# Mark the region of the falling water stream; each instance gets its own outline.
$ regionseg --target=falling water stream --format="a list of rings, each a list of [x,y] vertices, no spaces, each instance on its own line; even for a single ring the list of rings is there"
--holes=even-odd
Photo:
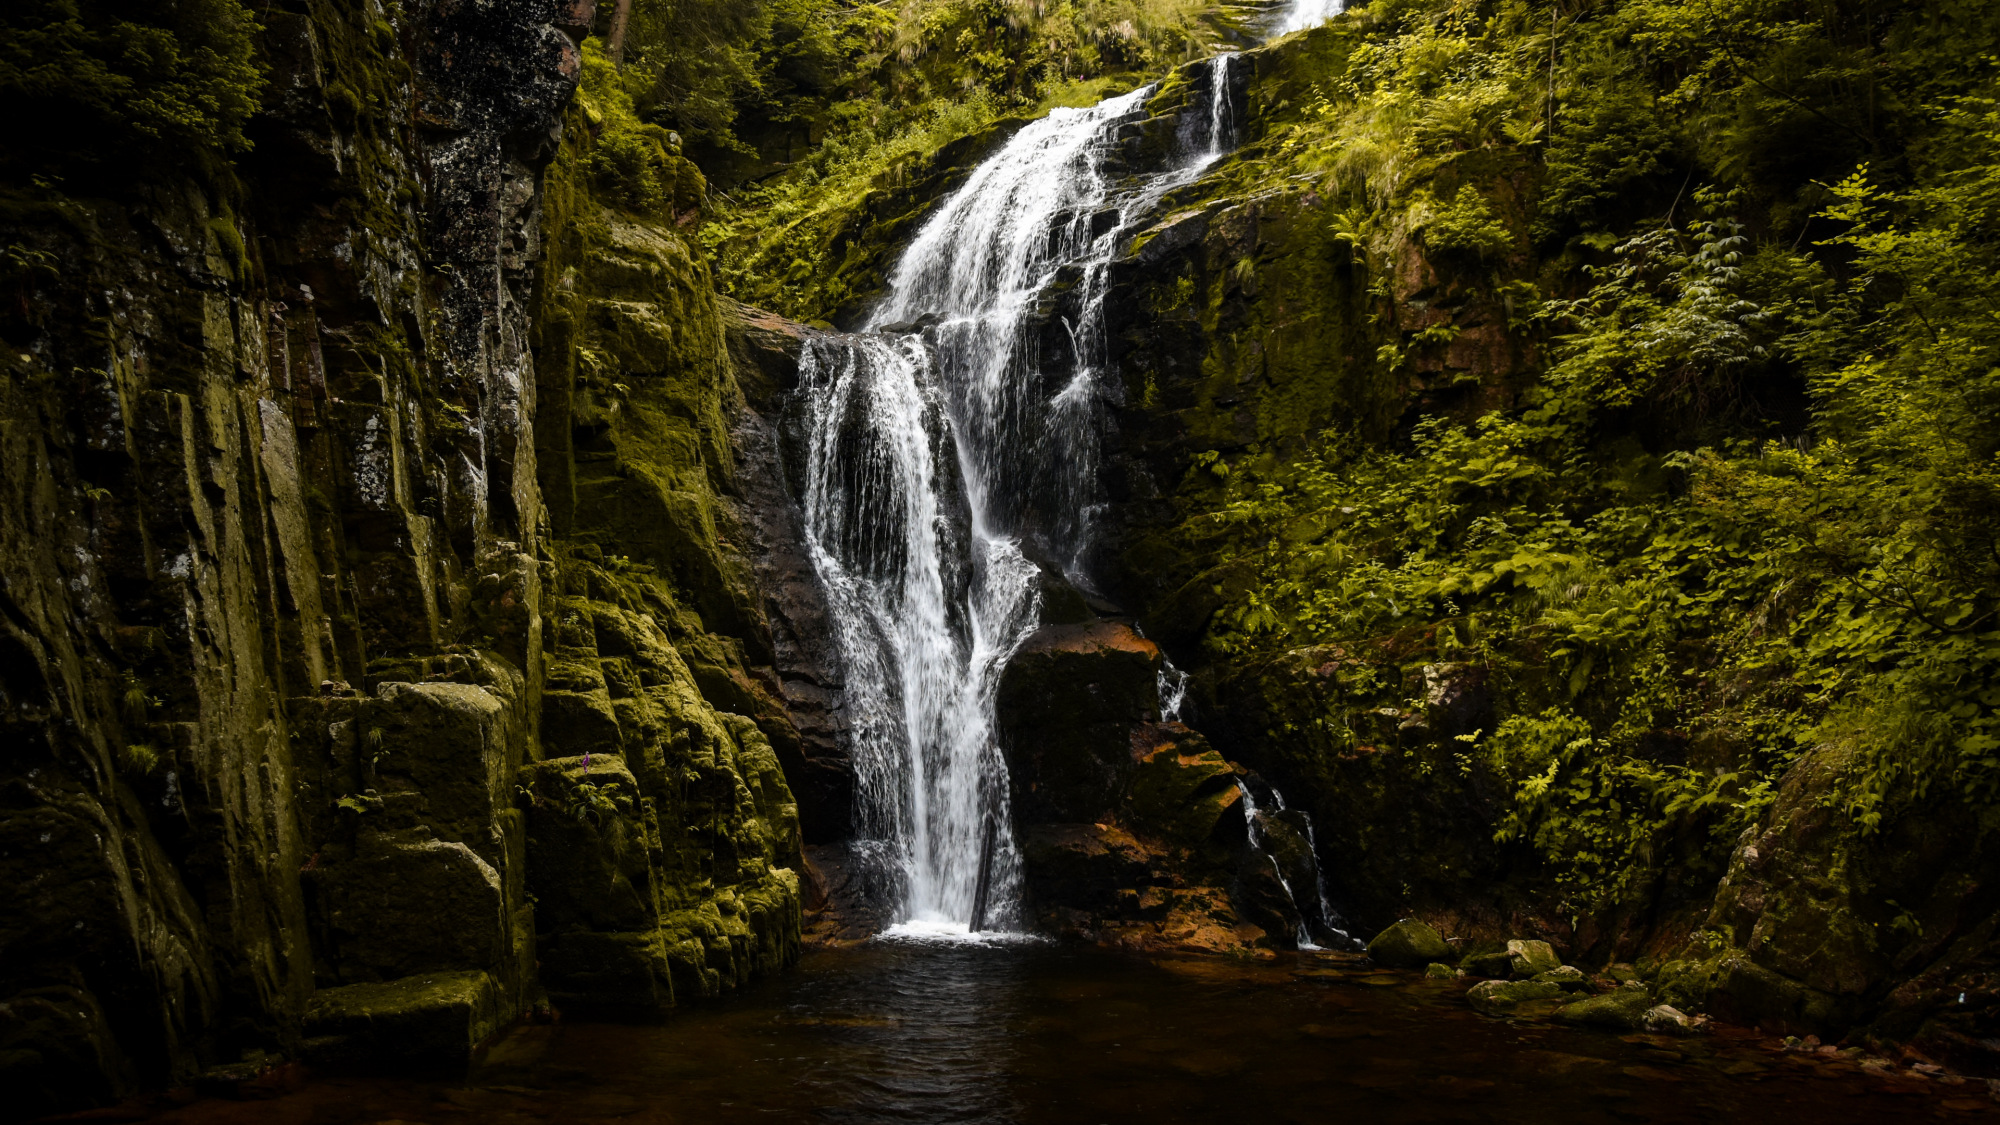
[[[1272,35],[1281,35],[1308,28],[1315,27],[1343,11],[1345,7],[1345,0],[1289,0],[1270,27]]]
[[[990,917],[1002,929],[1015,920],[1020,867],[1008,827],[1006,771],[994,739],[994,698],[1006,660],[1038,623],[1038,578],[1044,566],[1089,589],[1084,562],[1098,511],[1099,412],[1106,372],[1104,304],[1112,261],[1163,194],[1191,181],[1233,142],[1229,54],[1208,62],[1208,97],[1184,111],[1165,168],[1135,175],[1126,165],[1120,130],[1141,120],[1153,85],[1080,109],[1059,109],[1023,128],[941,204],[917,234],[890,275],[889,292],[861,331],[813,340],[802,357],[800,386],[807,402],[808,431],[803,504],[809,554],[829,601],[845,666],[851,744],[858,782],[859,833],[890,866],[903,895],[898,922],[919,932],[964,933],[972,913],[984,823],[998,823]],[[1046,303],[1065,278],[1078,286],[1060,355],[1044,355]]]

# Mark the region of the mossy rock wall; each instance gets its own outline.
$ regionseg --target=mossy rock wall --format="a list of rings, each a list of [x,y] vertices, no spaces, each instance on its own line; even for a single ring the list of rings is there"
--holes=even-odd
[[[318,0],[284,0],[257,12],[269,81],[246,154],[157,161],[117,181],[0,184],[0,238],[15,263],[0,310],[0,559],[8,576],[0,596],[0,884],[0,1077],[11,1116],[85,1108],[215,1071],[294,1058],[365,1065],[462,1063],[481,1039],[535,1008],[608,1006],[646,980],[645,1011],[715,995],[793,959],[799,930],[798,817],[779,758],[797,739],[769,675],[769,627],[733,539],[728,428],[734,387],[712,284],[672,219],[605,216],[582,178],[591,131],[571,114],[590,6],[541,1],[380,11]],[[626,908],[583,911],[576,902],[621,879]]]

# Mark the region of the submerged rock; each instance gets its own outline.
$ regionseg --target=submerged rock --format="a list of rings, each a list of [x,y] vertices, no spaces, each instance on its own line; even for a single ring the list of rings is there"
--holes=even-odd
[[[1451,948],[1432,926],[1415,919],[1404,919],[1383,930],[1366,947],[1371,958],[1383,965],[1402,968],[1418,968],[1450,956]]]
[[[1462,974],[1459,970],[1447,964],[1433,962],[1426,967],[1425,976],[1430,979],[1447,980],[1455,980]]]

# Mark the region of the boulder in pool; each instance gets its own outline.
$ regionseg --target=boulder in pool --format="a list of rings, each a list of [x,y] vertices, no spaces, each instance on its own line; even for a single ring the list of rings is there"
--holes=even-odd
[[[1643,1027],[1647,1012],[1655,1006],[1655,1001],[1649,989],[1641,982],[1628,982],[1613,991],[1585,998],[1560,1008],[1554,1017],[1562,1022],[1635,1032]]]
[[[1503,1016],[1515,1014],[1517,1009],[1525,1003],[1556,1000],[1565,994],[1560,985],[1539,981],[1511,981],[1487,980],[1473,986],[1467,993],[1468,1000],[1477,1011],[1490,1016]]]
[[[1452,951],[1443,938],[1430,926],[1416,919],[1404,919],[1383,930],[1367,946],[1367,954],[1379,964],[1398,968],[1421,969],[1433,962],[1438,962],[1450,957]]]

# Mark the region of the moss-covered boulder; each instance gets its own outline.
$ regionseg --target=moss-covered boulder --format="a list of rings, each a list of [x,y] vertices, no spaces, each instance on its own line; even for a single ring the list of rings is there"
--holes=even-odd
[[[1543,1015],[1554,1008],[1565,994],[1563,988],[1556,984],[1536,981],[1509,981],[1487,980],[1474,985],[1467,993],[1467,1001],[1478,1011],[1488,1016]]]
[[[1646,1013],[1658,1003],[1650,988],[1641,982],[1628,982],[1611,991],[1586,998],[1564,1006],[1554,1013],[1556,1019],[1564,1022],[1617,1030],[1639,1030],[1645,1026]]]
[[[1388,966],[1400,968],[1421,968],[1429,963],[1448,959],[1452,952],[1448,943],[1428,924],[1416,919],[1404,919],[1384,929],[1368,943],[1367,951],[1371,959]]]
[[[439,1069],[464,1065],[475,1047],[499,1030],[514,1014],[499,985],[485,972],[473,971],[424,973],[381,983],[364,983],[318,990],[304,1016],[305,1052],[308,1058],[323,1063],[386,1062],[414,1068]]]
[[[1531,979],[1560,968],[1562,961],[1547,941],[1515,939],[1507,942],[1506,951],[1509,958],[1509,968],[1511,975],[1519,979]]]
[[[1530,979],[1538,982],[1554,984],[1571,993],[1589,991],[1592,986],[1590,978],[1580,970],[1572,966],[1562,966],[1556,969],[1537,974]]]

